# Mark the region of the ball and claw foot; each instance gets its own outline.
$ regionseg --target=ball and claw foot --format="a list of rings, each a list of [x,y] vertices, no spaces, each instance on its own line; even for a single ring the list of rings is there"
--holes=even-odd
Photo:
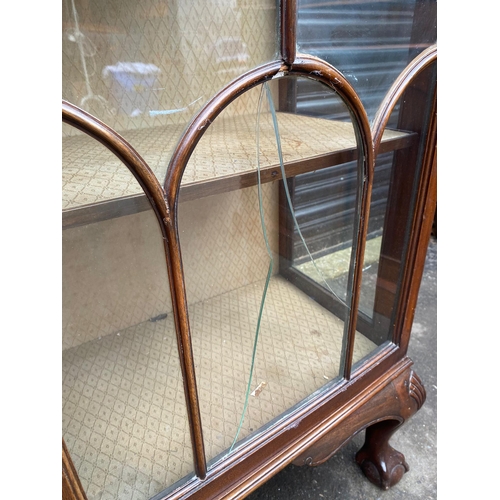
[[[398,483],[405,473],[409,471],[409,467],[403,454],[396,450],[388,444],[389,439],[392,434],[401,423],[393,421],[384,421],[369,427],[366,432],[366,438],[364,446],[360,449],[356,455],[356,461],[364,474],[372,483],[385,490],[386,490]]]

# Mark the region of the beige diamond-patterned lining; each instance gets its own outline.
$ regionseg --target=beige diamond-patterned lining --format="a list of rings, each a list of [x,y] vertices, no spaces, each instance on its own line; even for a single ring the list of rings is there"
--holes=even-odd
[[[180,204],[179,209],[179,230],[184,270],[187,299],[190,304],[197,303],[258,281],[265,278],[268,272],[269,258],[263,237],[259,211],[257,187],[244,189]],[[278,273],[278,259],[276,255],[279,243],[278,190],[277,181],[262,186],[263,210],[269,244],[274,256],[275,263],[273,272]]]
[[[62,231],[62,348],[66,349],[118,331],[171,310],[171,303],[162,236],[154,212],[150,211],[143,212]]]
[[[117,331],[171,310],[171,302],[162,237],[154,212],[151,210],[63,231],[63,348],[66,349]],[[269,258],[264,246],[258,205],[257,188],[253,187],[183,203],[179,207],[179,229],[188,300],[195,303],[256,281],[266,276]],[[263,203],[268,236],[272,250],[276,252],[278,248],[278,187],[276,181],[262,185]]]
[[[235,77],[262,63],[276,59],[276,0],[267,0],[236,2],[221,2],[217,0],[185,0],[173,2],[158,0],[107,2],[100,5],[74,0],[82,35],[77,36],[71,2],[63,2],[63,36],[62,40],[63,98],[85,108],[116,130],[150,127],[154,124],[186,122],[186,112],[180,112],[152,119],[148,115],[149,110],[180,110],[201,97],[187,112],[191,115],[213,95]],[[112,78],[103,78],[102,69],[120,62],[136,62],[155,65],[159,70],[153,85],[136,85],[124,92],[115,89]],[[88,91],[77,41],[79,37],[82,42],[92,95],[101,95],[105,104],[98,105],[96,99],[82,102]],[[122,111],[135,109],[142,113],[133,117]],[[73,129],[68,129],[69,134],[78,133]]]
[[[109,334],[117,317],[123,326],[133,323],[147,302],[153,302],[159,311],[168,296],[161,284],[154,283],[154,287],[139,298],[113,299],[99,317],[88,314],[90,322],[106,321],[93,326],[102,336],[63,352],[63,433],[87,493],[91,500],[148,498],[193,470],[184,399],[171,315],[165,321],[145,322]],[[112,103],[111,91],[100,75],[103,66],[121,61],[139,61],[155,64],[161,69],[156,88],[151,90],[151,103],[162,109],[181,108],[202,97],[185,112],[153,119],[144,113],[135,118],[118,113],[110,114],[103,109],[89,109],[129,140],[162,180],[168,160],[188,118],[211,96],[235,76],[275,57],[275,0],[237,2],[239,7],[223,9],[218,2],[195,0],[175,3],[175,8],[154,0],[135,2],[128,0],[108,5],[100,12],[88,12],[86,4],[76,1],[81,28],[84,33],[92,90]],[[311,301],[277,277],[272,282],[261,333],[254,383],[268,382],[259,396],[252,399],[242,432],[242,438],[314,390],[337,372],[340,324]],[[235,291],[236,303],[229,292],[189,307],[208,457],[212,457],[229,446],[238,421],[253,335],[253,328],[263,283],[257,281]],[[142,192],[129,172],[102,146],[66,126],[64,143],[63,210]],[[202,140],[187,169],[184,184],[255,169],[255,115],[237,117],[233,111],[216,122]],[[323,120],[315,122],[320,130],[311,130],[311,124],[286,124],[287,117],[279,119],[286,161],[321,154],[314,141],[328,124]],[[78,105],[87,92],[75,44],[67,44],[63,57],[63,97]],[[262,162],[277,163],[273,129],[262,132]],[[242,41],[249,56],[238,59],[219,43],[223,37]],[[356,359],[371,351],[373,345],[357,334]],[[248,96],[235,102],[235,110],[255,111],[255,100]],[[327,133],[328,151],[336,149],[330,142],[343,134],[339,131]],[[208,290],[192,288],[191,300],[205,297]],[[227,320],[239,326],[237,330],[227,329]],[[234,56],[216,65],[216,58]],[[303,321],[306,314],[314,318],[314,323]],[[88,292],[86,300],[92,302],[97,298]],[[287,313],[275,322],[277,311]],[[83,315],[75,320],[81,327]],[[225,151],[223,160],[217,152]]]
[[[84,136],[63,139],[63,210],[83,205],[141,193],[142,189],[120,161],[95,140]],[[214,122],[198,144],[186,168],[182,181],[183,185],[256,170],[256,150],[255,135],[256,115],[225,115]],[[285,113],[277,113],[284,161],[286,162],[309,158],[357,146],[352,123],[326,120]],[[124,132],[124,136],[139,152],[160,180],[164,179],[171,153],[183,129],[180,125]],[[260,135],[260,163],[262,168],[278,164],[274,131],[271,120],[261,120]],[[386,130],[383,140],[403,136],[402,132]]]
[[[147,322],[63,352],[63,434],[83,485],[90,499],[127,498],[148,498],[192,470],[191,448],[186,446],[187,418],[172,321],[155,323]]]
[[[192,472],[192,456],[172,316],[156,322],[149,321],[63,352],[63,424],[64,436],[89,499],[126,498],[147,498]],[[248,411],[239,438],[244,438],[338,375],[343,323],[278,275],[271,280],[263,316],[252,389],[265,382],[264,390],[257,396],[250,396]],[[258,313],[264,282],[260,281],[189,307],[207,458],[212,458],[228,448],[234,438],[243,406]],[[359,360],[376,348],[373,343],[358,333],[356,337],[354,360]]]

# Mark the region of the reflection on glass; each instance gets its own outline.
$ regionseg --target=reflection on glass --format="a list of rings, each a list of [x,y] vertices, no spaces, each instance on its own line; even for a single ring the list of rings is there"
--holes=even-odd
[[[129,215],[121,213],[117,204],[112,217],[95,223],[67,225],[62,234],[63,277],[62,428],[64,438],[88,499],[115,498],[147,499],[192,472],[193,466],[183,388],[161,235],[155,214],[150,210]],[[104,166],[112,155],[101,145],[95,142],[99,157]],[[63,199],[67,205],[72,199],[71,184],[66,182],[63,186]],[[69,158],[67,148],[63,153],[63,163],[70,171],[77,158]],[[123,164],[122,171],[125,179],[132,177]]]
[[[393,165],[394,154],[393,152],[381,154],[376,160],[370,209],[370,212],[367,240],[365,250],[363,269],[363,275],[359,306],[360,315],[373,319],[373,311],[375,300],[379,262],[384,223],[387,207],[387,201]]]
[[[298,44],[300,51],[317,56],[327,61],[341,71],[351,83],[360,97],[370,119],[373,118],[383,98],[398,75],[417,54],[436,41],[436,1],[412,0],[365,1],[347,2],[341,1],[319,2],[315,0],[298,0]]]
[[[63,5],[63,28],[64,94],[67,99],[87,109],[99,103],[109,112],[126,115],[130,117],[167,115],[179,112],[200,96],[206,99],[228,82],[253,67],[274,57],[275,53],[275,4],[271,1],[234,3],[222,0],[202,1],[148,0],[140,3],[123,0],[111,2],[72,0],[64,0]],[[169,103],[166,109],[161,105]]]
[[[349,151],[356,156],[356,140],[352,124],[299,114],[285,104],[296,79],[288,78],[269,82],[269,93],[261,87],[250,90],[224,110],[210,126],[198,144],[187,166],[181,190],[179,209],[179,225],[191,329],[207,458],[211,460],[233,448],[252,434],[261,430],[325,385],[338,378],[344,332],[345,306],[334,313],[312,295],[306,274],[297,272],[300,259],[295,259],[298,247],[314,268],[318,256],[314,233],[308,232],[307,220],[297,210],[297,194],[293,186],[299,172],[319,170],[325,162]],[[358,360],[374,347],[370,341],[360,339],[355,348],[355,356]],[[354,218],[352,213],[345,229],[352,241]],[[330,303],[337,300],[327,286],[323,292]],[[316,209],[316,200],[313,195],[309,201],[310,213]],[[283,171],[287,180],[287,193],[282,182]],[[337,295],[345,294],[345,287],[333,292]],[[324,280],[319,280],[318,289],[325,286]],[[298,243],[293,247],[294,234]]]
[[[345,304],[351,256],[356,197],[358,185],[357,178],[357,161],[328,168],[322,171],[296,176],[294,190],[297,216],[312,240],[311,250],[315,257],[313,262],[297,234],[293,235],[294,267],[322,287],[332,291],[337,298],[337,303]]]
[[[309,78],[284,78],[245,93],[220,114],[197,145],[184,174],[179,207],[179,222],[192,338],[207,458],[212,461],[300,405],[312,394],[339,379],[345,345],[358,195],[357,142],[347,108],[334,92]],[[192,473],[191,447],[161,237],[157,223],[133,177],[119,161],[96,142],[71,127],[63,127],[63,434],[89,500],[107,496],[149,498]],[[229,81],[261,63],[276,58],[276,1],[249,2],[149,0],[145,2],[64,0],[63,5],[63,97],[115,127],[139,152],[161,180],[171,153],[186,124],[200,107]],[[386,90],[414,54],[433,41],[432,30],[422,30],[423,5],[434,2],[313,2],[299,1],[299,49],[322,57],[347,74],[372,118]],[[394,255],[402,261],[405,241],[384,236],[394,225],[394,205],[388,205],[390,179],[398,175],[391,165],[417,165],[418,149],[414,136],[422,133],[396,111],[383,139],[384,152],[377,161],[353,361],[362,360],[390,336],[389,324],[396,291],[387,302],[381,282],[396,286],[399,268],[389,268]],[[410,201],[411,187],[400,196]],[[398,248],[388,248],[387,241],[396,241]]]
[[[356,90],[371,121],[392,84],[404,69],[417,55],[436,41],[436,2],[420,0],[390,0],[386,2],[361,1],[357,2],[317,2],[310,0],[298,0],[298,46],[301,51],[323,58],[342,72]],[[395,107],[384,135],[386,143],[376,161],[367,241],[363,266],[363,276],[357,324],[357,330],[370,339],[378,346],[391,339],[394,313],[401,277],[412,198],[418,173],[420,149],[416,136],[425,137],[423,126],[430,101],[419,91],[410,89]],[[331,118],[342,121],[348,118],[341,106],[326,98],[325,92],[316,92],[308,81],[297,85],[297,93],[300,113],[315,114],[327,101]],[[352,209],[352,199],[335,191],[343,183],[346,187],[346,193],[353,189],[352,173],[355,167],[353,162],[337,168],[339,173],[329,186],[331,196],[329,217],[341,220],[345,213]],[[330,236],[330,246],[336,249],[325,260],[339,259],[345,263],[343,246],[346,240],[340,222]],[[344,273],[331,275],[332,285],[341,291],[346,279]],[[421,83],[421,88],[432,88],[433,77],[428,70]],[[297,180],[297,191],[303,189],[301,183],[312,185],[313,175],[311,179]],[[305,264],[307,274],[313,276],[312,266]],[[318,258],[318,266],[328,265]],[[334,200],[339,200],[338,205],[334,207]]]
[[[406,131],[408,141],[401,148],[397,148],[391,153],[379,154],[375,167],[374,190],[378,190],[378,198],[372,199],[372,209],[373,213],[370,217],[370,228],[373,238],[367,242],[367,252],[364,265],[364,283],[361,296],[363,307],[360,307],[358,318],[358,330],[370,338],[378,345],[392,340],[395,326],[395,317],[401,294],[406,256],[415,206],[415,197],[421,173],[427,127],[427,117],[433,102],[433,88],[435,84],[435,66],[431,66],[420,74],[417,81],[411,84],[401,98],[397,112],[399,128]],[[421,93],[422,85],[431,90],[427,93]]]
[[[356,174],[356,162],[350,162],[325,169],[320,172],[295,177],[295,188],[298,218],[308,222],[309,231],[315,235],[315,243],[312,247],[316,256],[314,265],[308,258],[306,253],[302,251],[296,235],[294,239],[296,247],[295,254],[296,259],[294,267],[322,288],[327,288],[325,281],[341,300],[345,300],[351,252],[352,230],[349,223],[353,218],[355,206],[355,195],[357,183]],[[378,266],[393,154],[388,153],[381,156],[377,166],[373,188],[367,239],[363,267],[363,273],[359,305],[358,330],[362,327],[362,321],[372,321],[378,273]],[[318,289],[318,298],[327,308],[325,295]],[[311,214],[310,204],[315,204],[317,210]],[[386,142],[396,143],[396,138]],[[366,336],[368,331],[362,330]]]
[[[62,5],[63,21],[62,46],[63,98],[88,111],[121,133],[146,159],[159,178],[163,179],[170,154],[184,127],[205,102],[231,80],[258,65],[276,58],[276,0],[264,0],[257,2],[229,2],[225,0],[148,0],[139,2],[128,0],[101,1],[64,0]]]

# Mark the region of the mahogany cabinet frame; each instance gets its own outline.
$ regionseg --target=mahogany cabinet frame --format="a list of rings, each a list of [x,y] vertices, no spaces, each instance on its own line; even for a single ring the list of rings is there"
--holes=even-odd
[[[403,260],[398,298],[395,307],[392,338],[362,363],[352,368],[352,355],[357,322],[363,258],[367,231],[375,159],[381,148],[382,135],[394,107],[405,90],[436,62],[437,50],[434,45],[421,52],[407,67],[393,85],[382,103],[371,127],[364,109],[353,87],[337,69],[317,58],[296,52],[297,5],[295,0],[283,0],[280,4],[281,58],[258,67],[238,77],[218,92],[195,116],[179,141],[170,161],[163,187],[137,151],[115,131],[93,116],[63,100],[62,115],[64,122],[77,128],[100,142],[122,161],[140,184],[161,228],[184,388],[193,453],[195,475],[178,486],[154,497],[158,499],[177,499],[242,498],[290,463],[316,465],[326,460],[358,432],[367,428],[365,446],[357,453],[357,460],[367,477],[382,488],[387,488],[398,482],[408,467],[403,455],[387,444],[393,432],[421,407],[425,400],[425,390],[406,353],[436,204],[436,95],[425,133],[425,143],[412,212],[408,211],[410,228],[407,249]],[[243,444],[229,456],[207,468],[194,364],[178,227],[178,205],[183,172],[197,143],[222,110],[247,90],[282,75],[311,78],[324,84],[339,95],[350,111],[358,144],[358,178],[364,180],[360,184],[356,235],[353,247],[353,277],[350,286],[353,301],[346,320],[348,333],[339,380],[333,381],[290,411],[285,417],[270,425],[259,435]],[[63,441],[63,498],[82,500],[86,497]],[[269,171],[262,182],[280,179],[280,173]]]

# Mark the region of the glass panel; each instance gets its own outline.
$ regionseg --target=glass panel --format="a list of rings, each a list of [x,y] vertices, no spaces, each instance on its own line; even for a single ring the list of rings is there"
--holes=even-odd
[[[149,0],[138,2],[134,0],[64,0],[62,5],[63,21],[62,46],[63,98],[90,112],[121,133],[145,158],[159,179],[163,179],[171,152],[185,126],[197,110],[229,81],[259,64],[275,59],[277,52],[275,0],[244,1],[212,0]]]
[[[342,72],[353,86],[360,97],[370,119],[374,117],[379,105],[395,79],[413,58],[428,46],[436,42],[436,2],[425,0],[400,0],[347,2],[335,0],[327,2],[318,2],[314,0],[298,0],[298,47],[301,52],[314,55],[327,61]]]
[[[376,282],[378,273],[379,261],[385,215],[387,208],[387,201],[394,157],[394,152],[381,154],[376,160],[375,171],[373,185],[368,230],[363,267],[363,274],[359,306],[360,315],[372,318],[375,299]]]
[[[396,320],[396,306],[399,299],[413,214],[422,164],[429,117],[433,100],[433,91],[436,81],[434,65],[420,74],[417,81],[410,85],[400,100],[398,111],[398,126],[406,131],[408,141],[404,147],[398,148],[392,153],[379,154],[375,167],[374,192],[379,191],[372,199],[369,227],[370,233],[365,257],[358,323],[358,331],[362,332],[378,345],[392,339]],[[429,92],[423,93],[421,88],[427,88]]]
[[[193,472],[191,444],[184,439],[188,426],[165,261],[162,236],[152,209],[129,215],[117,205],[111,218],[90,224],[82,225],[68,223],[62,233],[63,279],[62,425],[64,438],[88,499],[121,498],[146,499]],[[77,189],[84,176],[74,172],[75,165],[85,168],[85,158],[78,157],[79,148],[63,150],[63,176],[67,177],[63,192],[63,206],[71,205],[77,195],[88,196]],[[115,162],[110,152],[94,140],[95,152],[104,171],[107,162]],[[135,182],[125,165],[121,165],[123,182]]]
[[[403,69],[421,52],[436,41],[436,2],[424,0],[402,0],[345,2],[337,1],[319,3],[308,0],[298,0],[298,45],[301,51],[323,58],[342,72],[358,93],[370,119],[373,119],[388,90]],[[422,151],[418,140],[423,141],[431,91],[424,94],[410,89],[395,107],[384,135],[385,142],[376,161],[369,225],[368,238],[366,245],[357,329],[377,345],[392,339],[395,307],[399,289],[414,193],[418,177]],[[308,84],[296,86],[301,113],[313,113],[321,107],[324,95],[311,89]],[[339,120],[349,119],[342,107],[332,106],[331,116]],[[420,81],[421,88],[431,89],[435,78],[428,72]],[[331,237],[341,246],[349,241],[338,228]],[[344,204],[332,209],[332,215],[340,217],[344,209],[353,203],[345,197]],[[340,180],[347,183],[348,175],[339,175],[331,188],[338,185]],[[343,165],[344,172],[353,172],[355,167],[355,163]],[[339,287],[343,286],[343,277],[335,277]]]
[[[359,187],[356,160],[345,162],[346,156],[335,156],[333,147],[330,156],[330,167],[295,176],[292,188],[296,205],[297,219],[311,239],[310,249],[316,259],[311,262],[296,230],[292,230],[294,269],[305,275],[309,280],[301,281],[305,287],[307,282],[311,294],[324,306],[344,318],[345,308],[340,301],[345,301],[348,288],[349,270],[352,249],[354,216],[356,207],[356,194]],[[378,269],[378,263],[394,155],[393,150],[403,150],[411,144],[412,136],[404,131],[389,129],[383,134],[382,147],[387,153],[380,154],[376,164],[363,272],[357,329],[378,345],[381,338],[373,334],[373,312]],[[299,79],[288,89],[297,96],[295,112],[302,115],[326,118],[336,125],[349,126],[352,133],[348,110],[339,98],[314,81]],[[325,294],[325,290],[336,295],[340,300],[333,301]],[[386,327],[383,342],[389,337]],[[351,134],[351,148],[356,144]],[[337,131],[337,142],[341,139]]]
[[[309,218],[310,231],[315,233],[315,248],[318,254],[314,264],[307,260],[301,263],[306,256],[298,251],[296,268],[319,283],[323,281],[321,275],[325,278],[329,287],[345,302],[352,243],[352,228],[355,205],[355,195],[357,187],[356,175],[357,165],[354,161],[335,166],[324,170],[320,173],[297,175],[295,188],[297,202],[306,218],[309,207],[307,202],[312,203],[311,198],[315,199],[314,204],[322,210]],[[359,312],[371,318],[373,312],[378,265],[392,164],[393,153],[385,153],[378,158],[373,188],[367,239],[363,267],[363,274],[359,306]]]
[[[269,85],[270,104],[267,91],[260,87],[250,90],[224,110],[201,139],[186,168],[179,206],[179,225],[191,328],[207,457],[211,460],[278,419],[316,391],[338,379],[343,348],[345,308],[341,303],[332,315],[331,308],[319,302],[314,294],[319,289],[329,305],[337,301],[322,278],[308,279],[299,265],[310,263],[322,254],[323,246],[317,246],[314,231],[308,231],[308,216],[298,210],[297,193],[294,187],[303,172],[319,170],[343,154],[356,155],[356,141],[352,124],[296,114],[292,94],[297,81],[293,78],[272,81]],[[355,356],[358,360],[374,348],[374,343],[360,341],[356,345]],[[283,182],[278,180],[286,169],[287,187],[293,210],[292,216]],[[352,242],[354,218],[352,214],[344,224]],[[307,200],[309,214],[316,210],[316,193]],[[346,246],[347,258],[349,262],[350,245]],[[331,91],[330,99],[339,100]],[[343,273],[349,274],[349,263]]]

